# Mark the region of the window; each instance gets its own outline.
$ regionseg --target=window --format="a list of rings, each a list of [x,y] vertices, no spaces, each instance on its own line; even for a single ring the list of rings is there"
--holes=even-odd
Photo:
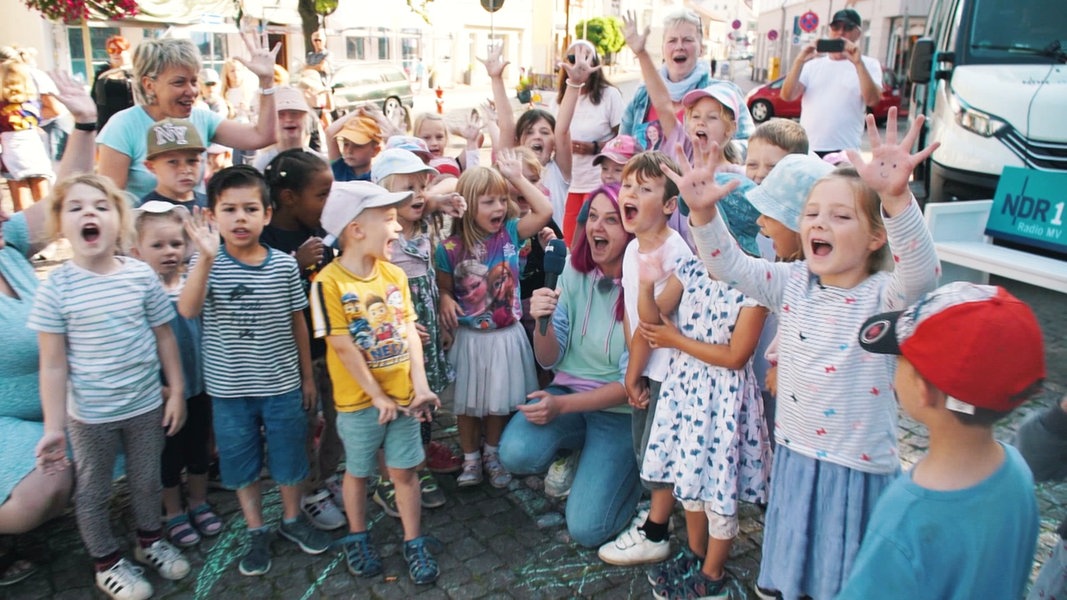
[[[200,52],[203,66],[221,72],[222,66],[226,59],[226,49],[225,36],[220,33],[194,31],[190,33],[190,39],[197,47]]]
[[[376,58],[379,60],[391,60],[390,41],[390,34],[388,29],[384,28],[377,28],[377,50],[378,50]]]
[[[105,47],[106,41],[111,36],[120,34],[119,28],[114,27],[90,28],[91,62],[91,67],[87,69],[82,33],[82,29],[78,27],[69,27],[68,31],[68,43],[71,59],[71,72],[76,77],[80,77],[87,81],[100,68],[108,65],[108,55]]]
[[[350,60],[366,60],[366,40],[364,37],[350,36],[345,36],[346,54],[346,58]]]

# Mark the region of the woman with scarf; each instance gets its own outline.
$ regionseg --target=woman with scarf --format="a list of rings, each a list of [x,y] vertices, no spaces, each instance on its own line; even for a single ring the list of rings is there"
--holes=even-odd
[[[630,523],[640,491],[638,473],[629,438],[630,412],[622,382],[627,358],[622,319],[621,274],[623,253],[632,236],[623,231],[617,198],[618,186],[612,185],[594,189],[580,212],[572,254],[555,290],[544,288],[534,291],[530,312],[536,319],[550,319],[546,329],[539,325],[534,334],[534,353],[542,367],[555,369],[555,379],[543,390],[533,392],[508,424],[501,439],[500,460],[510,472],[528,474],[549,471],[546,491],[555,495],[570,494],[566,510],[566,522],[573,541],[593,548],[612,538]]]
[[[682,110],[681,99],[687,92],[707,87],[713,82],[724,83],[736,87],[732,82],[714,80],[707,62],[699,60],[704,53],[702,22],[698,16],[689,10],[680,10],[669,13],[664,20],[663,46],[662,51],[663,64],[660,68],[660,74],[666,84],[678,113]],[[641,85],[624,111],[619,133],[633,136],[643,148],[649,149],[657,139],[655,133],[661,132],[660,119],[650,101],[646,87]],[[739,117],[735,139],[747,139],[754,128],[754,123],[746,110]],[[656,130],[651,141],[646,131],[651,127]],[[737,88],[736,93],[743,97],[741,90]]]

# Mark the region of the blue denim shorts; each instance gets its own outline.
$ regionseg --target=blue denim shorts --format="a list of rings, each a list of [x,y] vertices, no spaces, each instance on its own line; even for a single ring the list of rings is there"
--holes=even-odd
[[[420,423],[415,418],[402,414],[392,421],[384,425],[378,423],[379,411],[374,406],[353,412],[339,412],[337,416],[337,429],[344,446],[346,457],[346,471],[354,477],[368,477],[376,471],[377,465],[376,452],[384,445],[386,466],[395,469],[412,469],[423,461],[425,457],[420,435]]]
[[[280,485],[296,485],[306,478],[309,469],[305,445],[307,417],[302,405],[302,393],[300,387],[287,393],[265,397],[213,398],[213,421],[223,486],[233,489],[240,489],[258,480],[263,464],[263,445],[267,443],[270,475]]]

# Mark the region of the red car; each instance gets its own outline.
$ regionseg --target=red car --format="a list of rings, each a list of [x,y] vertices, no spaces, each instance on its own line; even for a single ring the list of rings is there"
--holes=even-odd
[[[781,88],[785,77],[783,77],[753,89],[749,92],[746,99],[746,103],[756,124],[761,123],[773,117],[790,118],[799,118],[801,111],[801,97],[788,102],[781,98]],[[884,120],[887,116],[890,107],[897,107],[899,112],[901,105],[901,92],[895,73],[883,69],[883,77],[882,96],[879,104],[869,111],[873,113],[878,121]]]

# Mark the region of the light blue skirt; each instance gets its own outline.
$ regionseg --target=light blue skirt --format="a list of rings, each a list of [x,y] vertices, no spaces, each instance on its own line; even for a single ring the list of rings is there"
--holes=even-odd
[[[779,444],[774,453],[769,503],[765,518],[761,564],[758,584],[761,588],[779,591],[786,600],[809,596],[817,600],[835,598],[849,574],[871,514],[879,497],[901,471],[888,474],[872,474],[803,456]]]

